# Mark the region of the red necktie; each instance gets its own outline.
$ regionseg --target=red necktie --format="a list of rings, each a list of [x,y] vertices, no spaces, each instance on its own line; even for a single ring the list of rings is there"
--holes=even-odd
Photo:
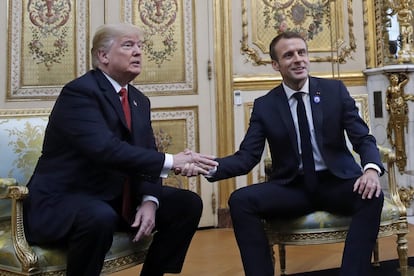
[[[131,130],[131,119],[130,108],[128,100],[128,92],[126,88],[121,88],[121,90],[119,92],[121,99],[122,106],[125,116],[128,128]]]
[[[122,212],[122,215],[125,220],[129,223],[131,219],[131,191],[130,187],[129,178],[127,178],[123,186]],[[131,130],[131,117],[129,104],[128,99],[128,92],[126,88],[122,88],[119,92],[119,94],[121,98],[122,107],[124,112],[127,124],[129,130]]]

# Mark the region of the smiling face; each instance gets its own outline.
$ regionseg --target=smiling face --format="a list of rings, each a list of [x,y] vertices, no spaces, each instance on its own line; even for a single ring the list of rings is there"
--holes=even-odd
[[[101,49],[98,54],[100,64],[99,68],[102,70],[115,80],[122,86],[126,85],[128,83],[141,73],[141,65],[142,43],[140,35],[137,33],[128,33],[114,38],[112,44],[108,50]]]
[[[294,90],[298,90],[302,88],[308,77],[309,71],[309,67],[310,63],[307,50],[307,46],[304,40],[299,38],[283,38],[278,41],[274,47],[276,58],[272,62],[272,66],[274,70],[279,71],[283,78],[283,80],[286,85]]]

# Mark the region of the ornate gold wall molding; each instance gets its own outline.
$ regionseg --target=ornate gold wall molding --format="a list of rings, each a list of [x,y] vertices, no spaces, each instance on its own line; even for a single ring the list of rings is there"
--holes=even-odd
[[[248,10],[248,5],[247,0],[242,0],[242,30],[241,51],[246,57],[248,61],[255,65],[265,65],[271,62],[266,48],[272,38],[274,31],[279,32],[287,30],[292,30],[301,33],[308,41],[310,56],[310,60],[314,62],[329,62],[346,63],[347,59],[351,58],[357,47],[353,30],[354,25],[353,16],[352,0],[347,0],[348,45],[345,45],[343,21],[342,1],[330,1],[326,0],[322,1],[302,0],[276,1],[265,0],[257,1],[250,1],[250,10]],[[252,26],[252,34],[249,35],[249,27]],[[254,49],[249,43],[256,44]],[[309,11],[312,15],[308,16],[306,11]],[[266,37],[271,33],[272,37]],[[289,9],[289,13],[284,11]]]
[[[217,116],[216,120],[217,132],[217,156],[225,156],[234,153],[235,144],[234,141],[234,121],[233,98],[233,88],[232,84],[233,74],[233,69],[232,42],[231,6],[232,1],[213,0],[214,26],[214,38],[215,44],[214,48],[216,89],[216,112]],[[228,209],[228,198],[235,188],[235,178],[220,181],[218,188],[219,192],[219,200],[218,204],[219,212],[219,226],[220,220],[221,209]]]
[[[271,75],[249,76],[235,76],[233,80],[233,85],[235,90],[250,91],[269,90],[276,86],[280,84],[282,80],[280,76],[276,76],[273,74]],[[358,86],[366,86],[366,78],[364,74],[360,72],[341,72],[340,78],[344,83],[347,87]],[[313,76],[325,78],[332,78],[332,74],[324,73],[314,73]]]
[[[379,67],[383,65],[383,54],[384,44],[382,38],[382,32],[383,25],[382,18],[382,11],[381,6],[379,0],[363,0],[363,11],[364,19],[363,17],[364,27],[365,53],[366,59],[366,64],[367,68]]]
[[[197,81],[195,40],[194,13],[194,0],[167,0],[163,1],[141,0],[123,0],[121,8],[122,12],[121,16],[125,21],[130,22],[140,27],[145,33],[143,62],[145,65],[145,69],[137,78],[133,83],[148,96],[173,95],[185,95],[197,93]]]
[[[366,124],[370,127],[371,127],[370,117],[368,99],[368,94],[353,94],[352,96],[355,101],[356,105],[359,110],[360,115]]]
[[[9,0],[8,5],[9,9],[8,58],[8,74],[7,78],[8,84],[7,101],[19,100],[42,99],[55,98],[60,92],[62,85],[86,71],[89,66],[89,56],[87,48],[89,41],[88,33],[89,27],[89,1],[78,0],[74,1],[64,0],[45,1],[39,0]]]
[[[196,152],[199,152],[199,139],[198,135],[199,131],[198,126],[198,107],[184,107],[182,108],[160,108],[151,110],[151,119],[158,150],[161,152],[175,153],[180,152],[187,148]],[[199,180],[199,177],[193,177],[191,178],[175,175],[172,171],[167,179],[163,179],[165,185],[191,190],[201,195]]]

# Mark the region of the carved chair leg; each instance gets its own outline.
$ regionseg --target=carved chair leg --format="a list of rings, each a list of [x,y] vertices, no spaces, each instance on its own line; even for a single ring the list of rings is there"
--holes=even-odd
[[[281,275],[286,275],[286,253],[285,246],[284,244],[280,244],[278,245],[279,249],[279,259],[280,263]]]
[[[408,276],[408,246],[406,237],[406,233],[399,233],[401,234],[397,234],[397,250],[399,258],[400,270],[400,272],[401,276]]]
[[[379,259],[379,245],[378,240],[377,238],[373,251],[373,260],[374,258],[372,265],[376,267],[379,267],[380,266]]]

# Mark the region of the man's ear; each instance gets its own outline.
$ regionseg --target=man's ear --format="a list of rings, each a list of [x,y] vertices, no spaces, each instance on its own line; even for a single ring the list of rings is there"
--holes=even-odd
[[[98,51],[97,55],[101,64],[108,64],[109,62],[108,55],[105,51],[101,50],[98,50]]]
[[[273,60],[272,61],[272,66],[275,71],[279,71],[279,63],[277,61]]]

